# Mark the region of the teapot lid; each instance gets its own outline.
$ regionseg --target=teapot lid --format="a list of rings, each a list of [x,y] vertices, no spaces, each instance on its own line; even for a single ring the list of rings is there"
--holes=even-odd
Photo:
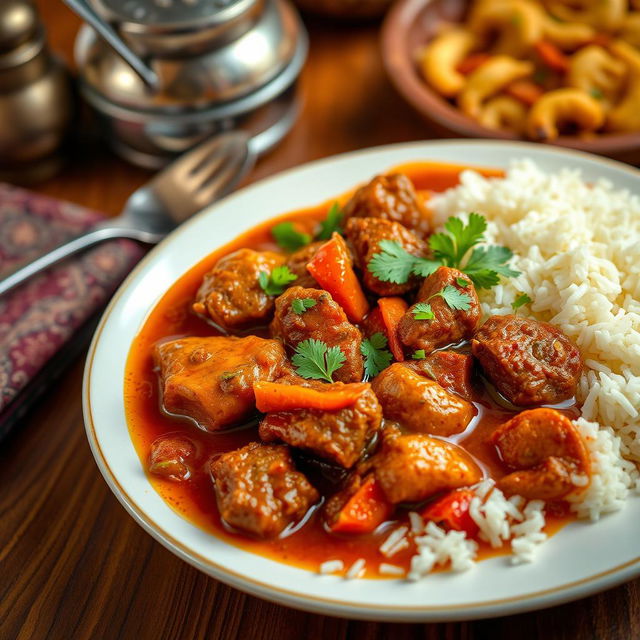
[[[256,0],[89,0],[95,9],[111,22],[126,23],[140,27],[157,28],[164,30],[179,29],[194,25],[202,27],[230,20],[238,13],[243,13]]]

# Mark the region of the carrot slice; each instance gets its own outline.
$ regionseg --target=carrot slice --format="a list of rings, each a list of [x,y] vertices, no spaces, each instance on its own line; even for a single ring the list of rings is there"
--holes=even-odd
[[[386,336],[386,327],[382,317],[382,313],[378,305],[372,310],[370,311],[363,321],[361,329],[366,337],[369,338],[376,333],[382,333]]]
[[[258,410],[265,413],[299,409],[338,410],[353,405],[358,399],[370,386],[366,383],[353,383],[342,385],[337,389],[318,390],[300,385],[293,385],[264,381],[256,381],[253,386]]]
[[[566,73],[569,69],[569,59],[557,46],[550,42],[543,40],[541,40],[533,44],[536,52],[544,64],[550,68],[561,73]]]
[[[478,533],[479,527],[471,517],[469,510],[471,499],[476,495],[471,489],[459,489],[448,493],[438,500],[430,504],[423,510],[421,514],[424,520],[433,521],[439,525],[443,525],[448,529],[463,531],[467,533],[469,537],[473,537]]]
[[[457,65],[456,70],[463,75],[469,75],[480,67],[491,58],[491,55],[486,53],[474,53],[465,58]]]
[[[532,106],[544,93],[544,90],[540,86],[529,80],[519,80],[512,83],[505,88],[505,93],[528,106]]]
[[[337,533],[360,534],[369,533],[373,531],[382,523],[389,518],[395,506],[387,500],[381,488],[375,479],[375,475],[371,474],[347,502],[340,511],[337,518],[330,527],[331,531]]]
[[[378,304],[385,327],[385,332],[388,339],[389,348],[396,361],[404,361],[404,355],[402,345],[398,337],[397,329],[400,321],[408,309],[408,305],[405,300],[399,297],[386,297],[378,299]]]
[[[361,322],[369,309],[369,305],[353,268],[349,252],[343,239],[339,234],[334,233],[331,239],[319,248],[316,254],[307,265],[307,270],[321,286],[332,295],[333,299],[341,305],[350,321],[355,322]]]

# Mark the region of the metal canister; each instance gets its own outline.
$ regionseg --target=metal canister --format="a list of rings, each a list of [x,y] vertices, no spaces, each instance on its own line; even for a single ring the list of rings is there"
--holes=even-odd
[[[131,161],[149,167],[158,167],[205,138],[219,131],[239,126],[275,100],[294,99],[292,90],[306,56],[307,37],[299,17],[288,0],[63,0],[88,23],[81,31],[76,42],[76,60],[79,68],[81,93],[100,115],[107,133],[107,138],[116,151]]]
[[[73,110],[73,104],[70,78],[62,63],[50,53],[46,45],[44,31],[33,4],[27,0],[4,0],[0,5],[0,179],[28,183],[47,178],[55,172],[61,163],[58,151],[68,130]]]

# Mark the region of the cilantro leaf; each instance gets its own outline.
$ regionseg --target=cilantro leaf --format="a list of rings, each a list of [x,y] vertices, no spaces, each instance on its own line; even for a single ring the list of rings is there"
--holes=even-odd
[[[434,253],[435,257],[444,260],[448,267],[458,267],[469,250],[476,244],[482,241],[484,233],[487,228],[487,223],[484,217],[476,213],[470,213],[466,226],[460,218],[450,217],[445,224],[445,228],[448,233],[443,232],[432,235],[429,239],[429,244]]]
[[[427,277],[436,271],[439,267],[443,266],[441,261],[424,258],[420,258],[416,257],[412,273],[418,276],[423,277]]]
[[[324,221],[320,222],[320,229],[316,236],[316,240],[329,240],[334,232],[340,233],[342,220],[344,215],[338,203],[336,201],[330,208]]]
[[[434,257],[430,259],[412,255],[397,242],[389,240],[381,240],[378,244],[381,251],[373,255],[366,268],[380,281],[401,284],[407,283],[411,275],[427,277],[443,265],[461,270],[479,288],[490,288],[498,284],[500,275],[511,277],[519,276],[519,272],[509,268],[508,263],[513,255],[509,248],[498,246],[473,247],[483,241],[487,225],[485,218],[478,213],[470,213],[466,225],[460,218],[450,217],[445,224],[445,231],[434,234],[428,240]],[[468,287],[471,282],[462,278],[457,278],[457,284],[462,287]]]
[[[398,284],[406,283],[412,272],[415,263],[416,257],[406,251],[398,242],[387,240],[381,240],[378,245],[381,249],[381,253],[376,253],[368,263],[367,268],[375,277],[384,282],[392,282]]]
[[[272,235],[278,246],[285,250],[293,252],[307,245],[311,242],[311,235],[298,231],[292,221],[285,221],[274,226],[271,230]]]
[[[270,274],[264,271],[259,273],[259,283],[261,287],[267,295],[277,296],[282,294],[289,283],[290,283],[297,279],[296,275],[292,273],[286,265],[280,265],[282,266],[275,267]]]
[[[291,305],[292,310],[297,314],[302,314],[307,310],[315,306],[317,302],[311,298],[293,298]]]
[[[424,349],[419,349],[414,352],[411,357],[415,360],[418,360],[426,358],[426,354]]]
[[[422,302],[417,304],[416,303],[412,312],[415,319],[420,320],[431,320],[435,317],[430,304]]]
[[[467,311],[470,307],[471,301],[471,297],[465,293],[461,292],[451,285],[446,285],[442,290],[432,295],[430,299],[434,297],[442,297],[446,304],[453,310],[460,310]]]
[[[603,100],[604,96],[603,92],[598,88],[596,87],[592,87],[594,88],[591,88],[589,93],[594,99],[599,100]]]
[[[295,350],[295,354],[292,358],[292,362],[295,367],[298,374],[304,378],[324,380],[331,383],[333,380],[332,375],[343,365],[346,360],[346,356],[337,346],[329,347],[324,342],[314,339],[308,339],[299,343]]]
[[[477,247],[473,250],[469,259],[463,269],[466,275],[468,275],[478,288],[489,288],[499,282],[499,275],[503,275],[509,277],[517,277],[521,273],[510,268],[507,264],[514,254],[507,247],[495,246],[488,247]]]
[[[367,378],[373,378],[384,369],[389,366],[393,358],[392,354],[386,349],[387,343],[387,339],[382,332],[376,332],[368,339],[363,340],[360,350],[364,358],[364,367]]]
[[[441,262],[418,257],[406,251],[398,242],[389,240],[381,240],[378,245],[382,252],[374,254],[366,267],[375,277],[384,282],[392,282],[398,284],[406,283],[412,274],[424,277],[432,274],[438,267],[442,266]]]
[[[533,301],[532,300],[527,294],[521,294],[521,295],[517,297],[515,301],[511,304],[512,310],[516,310],[524,305],[529,303]]]

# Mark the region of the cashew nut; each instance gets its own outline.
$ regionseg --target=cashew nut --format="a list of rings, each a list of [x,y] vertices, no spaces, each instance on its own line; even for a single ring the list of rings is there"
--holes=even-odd
[[[483,2],[472,14],[469,23],[469,27],[479,40],[484,42],[488,45],[493,37],[498,36],[491,49],[492,53],[519,57],[524,55],[531,49],[532,45],[542,37],[543,13],[541,7],[527,0],[511,0],[495,2]]]
[[[571,22],[559,22],[550,17],[545,14],[543,22],[543,35],[545,39],[551,42],[563,50],[568,51],[572,51],[592,40],[596,34],[595,29],[587,24]]]
[[[478,117],[478,121],[484,126],[491,129],[511,131],[519,135],[524,133],[526,124],[527,114],[527,107],[521,102],[509,96],[503,95],[499,95],[487,101]]]
[[[609,50],[617,57],[627,64],[630,69],[640,73],[640,52],[628,43],[618,39],[613,42],[609,45]]]
[[[601,103],[579,89],[571,88],[563,88],[546,93],[534,104],[529,113],[527,123],[527,134],[531,139],[540,140],[555,140],[560,134],[561,126],[571,123],[577,124],[581,132],[592,132],[601,127],[606,117]]]
[[[617,29],[622,23],[625,18],[627,10],[627,0],[546,0],[546,6],[550,13],[558,18],[567,22],[579,22],[586,23],[599,30],[609,31]]]
[[[605,106],[612,104],[616,99],[622,89],[626,75],[626,67],[625,63],[614,57],[603,48],[596,45],[590,45],[581,49],[571,57],[567,81],[568,86],[577,88],[598,99],[602,99]]]
[[[640,52],[627,43],[617,39],[610,46],[610,51],[627,64],[629,71],[626,90],[620,102],[612,108],[607,117],[606,130],[613,132],[627,132],[640,130],[640,88]]]
[[[463,60],[473,47],[474,43],[474,36],[466,29],[455,28],[444,32],[432,40],[422,52],[419,62],[423,77],[436,91],[447,97],[452,97],[458,94],[465,84],[466,78],[456,70],[457,65]]]
[[[618,35],[622,39],[635,47],[640,48],[640,12],[630,12],[627,16]]]
[[[530,75],[534,70],[534,65],[530,62],[517,60],[507,56],[497,56],[492,58],[468,76],[466,84],[458,97],[458,104],[461,110],[467,115],[477,119],[480,115],[483,103],[492,96],[498,93],[506,86],[514,81]]]

